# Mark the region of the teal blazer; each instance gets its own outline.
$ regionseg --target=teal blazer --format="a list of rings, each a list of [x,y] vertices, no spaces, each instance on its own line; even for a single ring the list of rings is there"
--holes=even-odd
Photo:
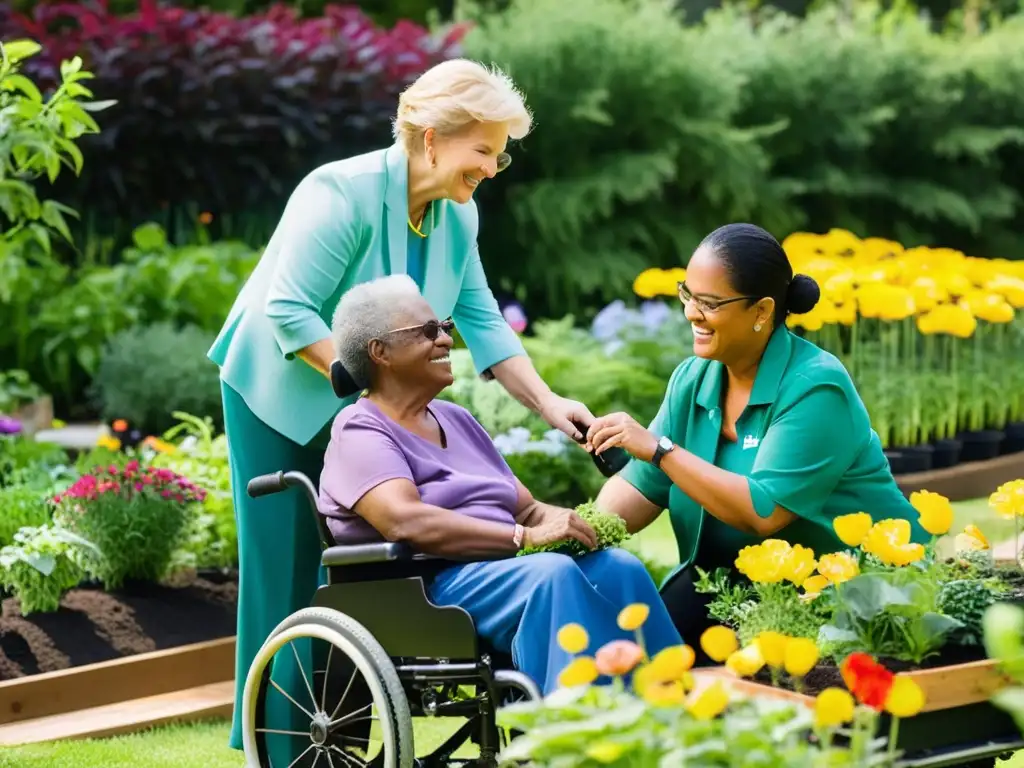
[[[388,148],[324,165],[307,175],[295,189],[261,259],[238,296],[208,356],[219,365],[222,382],[238,392],[258,419],[293,441],[305,446],[352,400],[338,400],[328,379],[294,354],[330,334],[331,319],[340,297],[352,286],[386,275],[406,273],[408,228],[407,155],[399,143]],[[423,294],[439,318],[453,317],[480,374],[507,358],[526,353],[519,338],[506,322],[487,283],[477,246],[478,214],[475,203],[460,204],[436,200],[434,227],[426,241]]]

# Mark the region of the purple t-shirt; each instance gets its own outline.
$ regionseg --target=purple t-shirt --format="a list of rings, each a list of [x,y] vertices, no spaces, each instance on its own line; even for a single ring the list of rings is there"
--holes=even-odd
[[[367,398],[361,398],[341,411],[333,423],[320,481],[319,510],[327,519],[328,526],[338,544],[354,544],[383,541],[383,537],[352,509],[367,492],[386,481],[399,478],[409,479],[416,486],[423,502],[476,518],[514,525],[514,512],[517,508],[518,492],[514,475],[487,433],[468,411],[457,405],[436,399],[428,406],[443,430],[447,443],[445,448],[409,431],[392,420]]]

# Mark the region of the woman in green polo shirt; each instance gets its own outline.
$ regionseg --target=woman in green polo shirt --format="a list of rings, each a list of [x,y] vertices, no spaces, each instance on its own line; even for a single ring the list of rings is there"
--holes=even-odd
[[[694,332],[694,356],[680,364],[670,379],[660,410],[648,429],[620,412],[596,419],[588,430],[587,447],[598,454],[617,445],[634,457],[624,470],[602,488],[597,504],[624,517],[631,533],[645,528],[667,507],[678,546],[681,564],[664,583],[661,593],[684,639],[693,645],[707,624],[706,596],[695,592],[692,564],[707,570],[731,567],[740,548],[772,536],[809,547],[818,555],[846,548],[833,531],[832,520],[844,514],[867,510],[875,519],[904,518],[911,522],[914,541],[928,541],[928,534],[917,524],[917,514],[896,485],[878,437],[848,372],[837,358],[786,329],[786,315],[810,312],[821,296],[816,282],[806,275],[794,274],[783,248],[767,231],[749,224],[729,224],[709,234],[693,254],[678,293]]]

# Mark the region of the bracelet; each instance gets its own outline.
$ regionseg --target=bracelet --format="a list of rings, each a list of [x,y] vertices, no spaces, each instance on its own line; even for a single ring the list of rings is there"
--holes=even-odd
[[[517,523],[515,526],[513,534],[513,542],[518,550],[522,549],[525,531],[524,526]]]

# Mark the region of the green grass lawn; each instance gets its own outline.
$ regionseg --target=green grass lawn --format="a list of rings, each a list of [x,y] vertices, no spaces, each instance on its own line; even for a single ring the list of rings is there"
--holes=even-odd
[[[215,722],[186,726],[173,726],[135,735],[94,741],[75,741],[0,749],[0,768],[181,768],[243,768],[244,762],[240,753],[226,748],[229,728],[226,723]],[[970,522],[978,525],[993,545],[1014,536],[1014,522],[1001,520],[988,509],[986,499],[955,503],[956,515],[954,533]],[[629,546],[649,560],[666,564],[678,563],[676,545],[667,515],[663,515],[653,525],[629,542]],[[416,742],[421,753],[440,743],[458,724],[452,721],[437,720],[416,722]],[[1003,768],[1024,768],[1024,751],[1003,764]]]

